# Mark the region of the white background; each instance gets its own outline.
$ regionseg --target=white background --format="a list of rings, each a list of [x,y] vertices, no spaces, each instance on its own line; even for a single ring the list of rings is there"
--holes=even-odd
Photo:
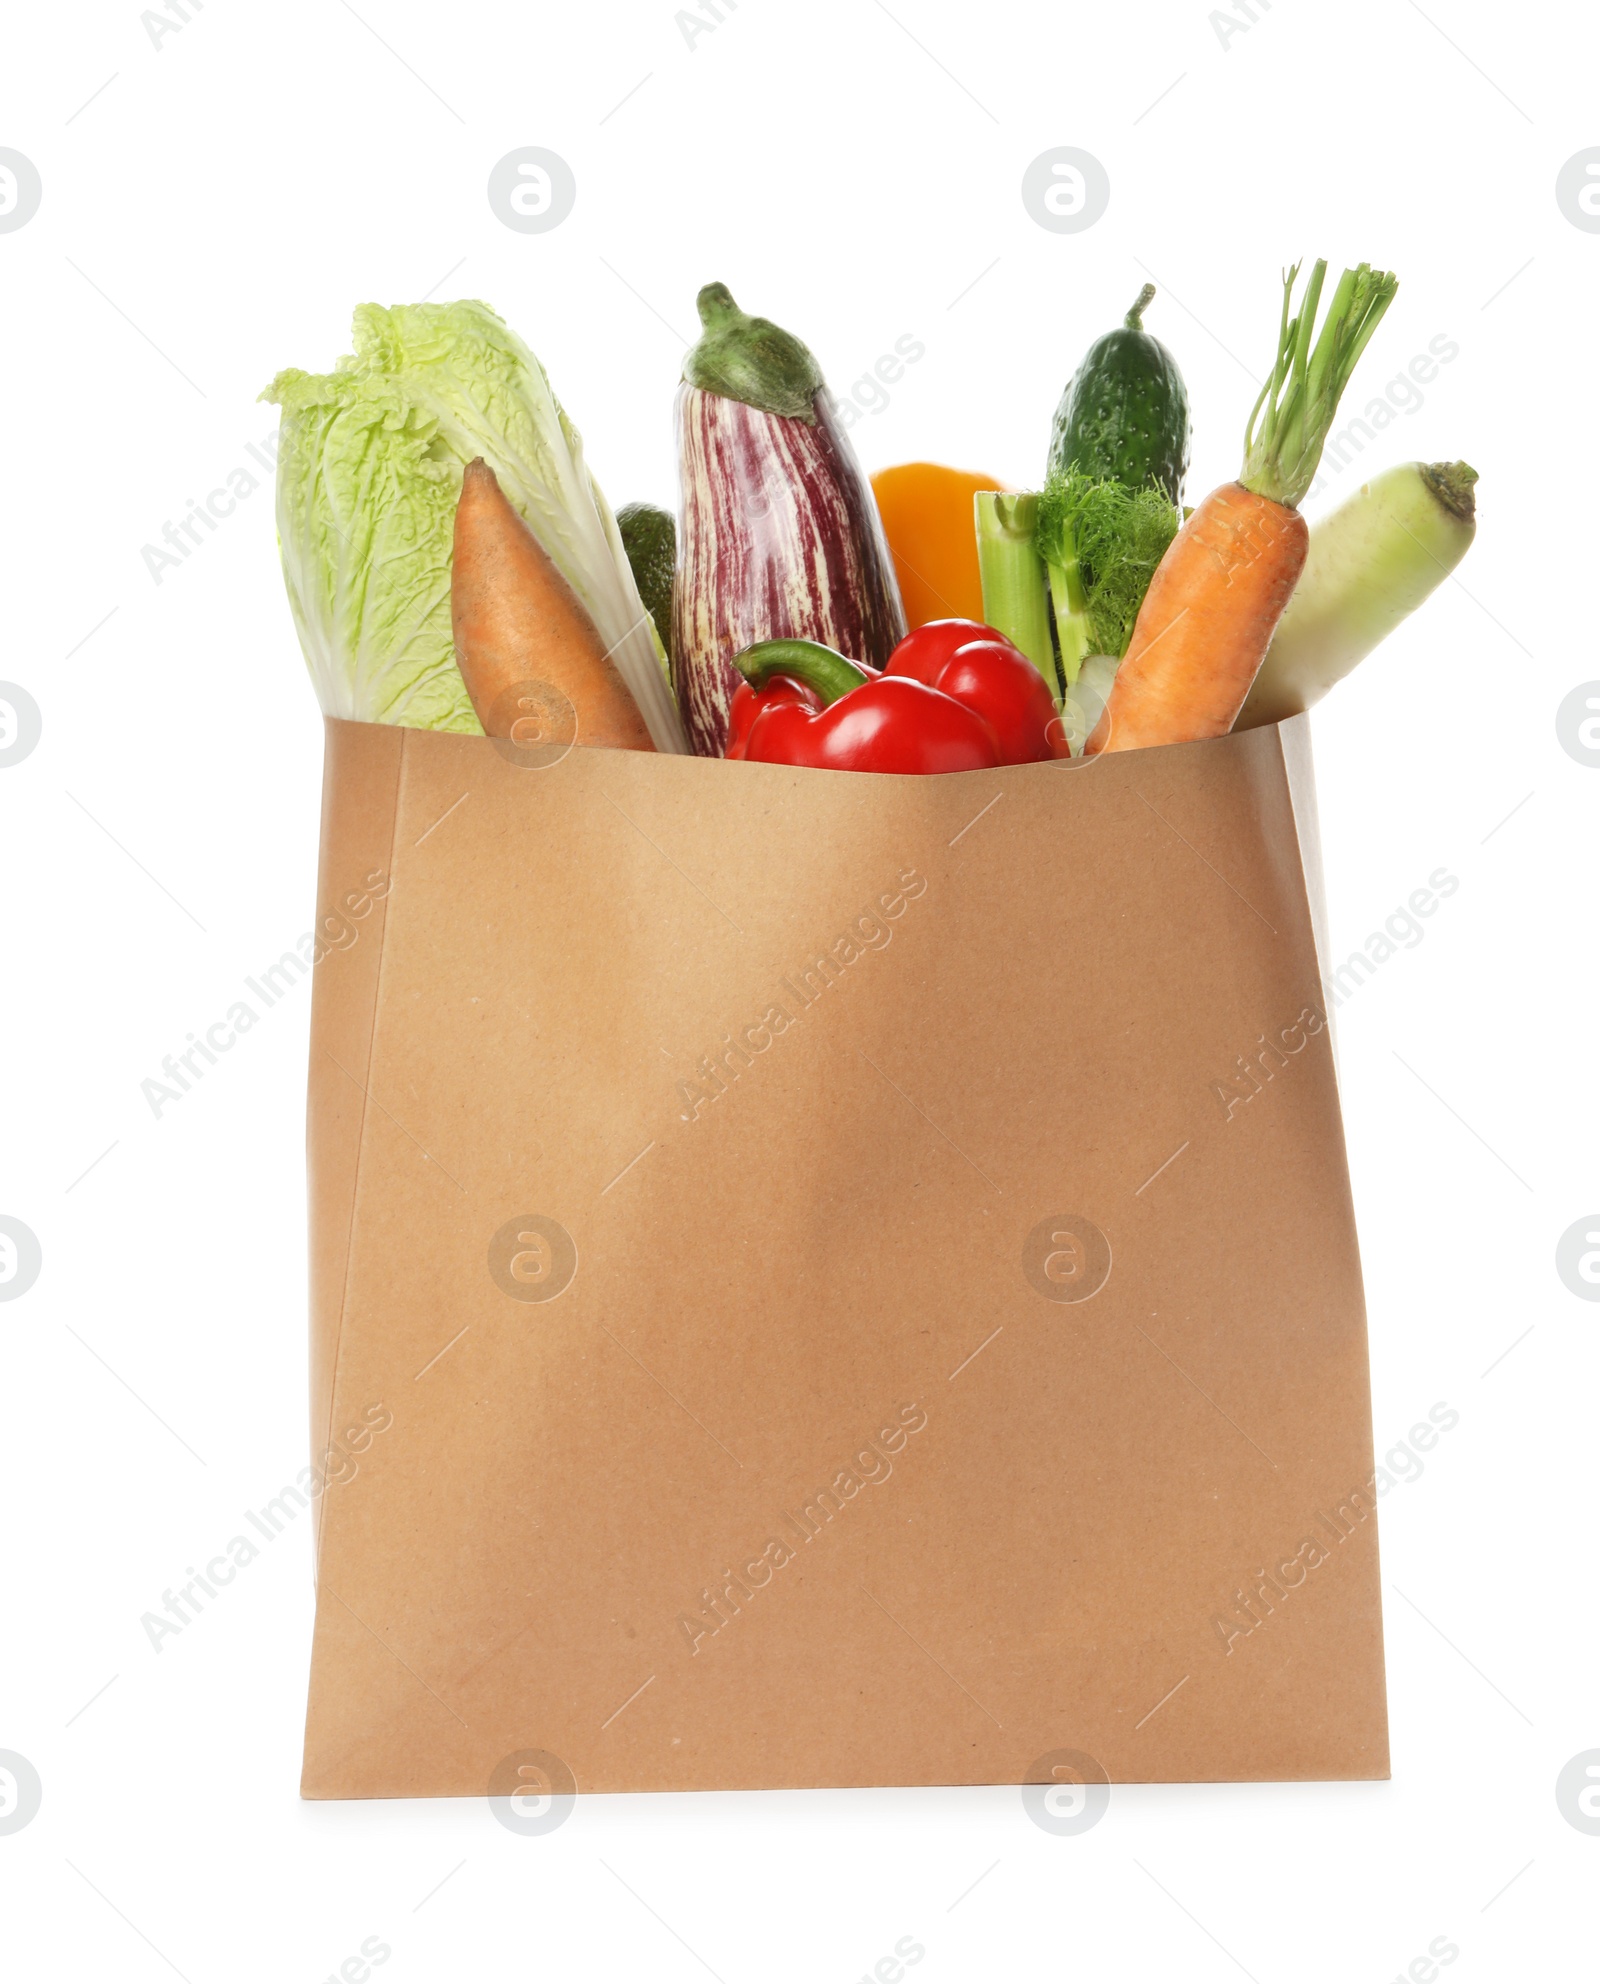
[[[1557,169],[1599,139],[1596,21],[1472,0],[1281,0],[1224,41],[1202,0],[1094,7],[747,0],[689,46],[669,0],[556,7],[212,0],[156,46],[134,0],[15,11],[0,88],[0,140],[37,164],[44,204],[0,245],[4,333],[2,673],[38,698],[44,741],[1,778],[7,950],[1,1207],[41,1237],[42,1278],[0,1314],[6,1627],[0,1638],[0,1740],[42,1775],[40,1816],[0,1844],[0,1962],[17,1978],[319,1981],[375,1935],[392,1949],[385,1980],[529,1976],[856,1980],[905,1935],[926,1947],[919,1979],[1065,1975],[1387,1981],[1445,1936],[1460,1979],[1590,1974],[1600,1842],[1563,1822],[1553,1792],[1559,1767],[1599,1741],[1592,1524],[1598,1315],[1557,1278],[1556,1240],[1597,1205],[1593,844],[1600,776],[1560,749],[1556,705],[1590,676],[1599,242],[1557,209]],[[254,395],[282,365],[329,366],[357,302],[481,295],[542,355],[612,501],[675,498],[670,401],[698,285],[713,278],[810,341],[840,390],[909,332],[928,350],[854,435],[868,468],[919,455],[1036,481],[1056,397],[1089,339],[1118,319],[1148,270],[1162,289],[1148,321],[1181,357],[1195,408],[1194,496],[1229,476],[1276,322],[1280,265],[1318,254],[1395,268],[1403,285],[1350,397],[1354,411],[1441,333],[1461,350],[1364,460],[1467,457],[1481,472],[1479,539],[1460,576],[1318,713],[1315,735],[1335,951],[1344,956],[1442,865],[1460,890],[1339,1012],[1345,1107],[1370,1306],[1378,1453],[1444,1400],[1460,1422],[1380,1509],[1394,1776],[1386,1785],[1117,1788],[1098,1828],[1069,1840],[1036,1829],[1014,1790],[590,1798],[549,1838],[514,1838],[479,1801],[307,1806],[296,1793],[311,1608],[308,1517],[157,1654],[139,1620],[304,1464],[303,1103],[308,997],[291,996],[159,1121],[139,1086],[311,923],[322,732],[282,598],[266,484],[158,586],[140,551],[275,427]],[[532,143],[571,161],[578,205],[550,235],[509,232],[484,196],[494,161]],[[1070,143],[1106,163],[1110,211],[1082,235],[1044,232],[1019,197],[1028,161]]]

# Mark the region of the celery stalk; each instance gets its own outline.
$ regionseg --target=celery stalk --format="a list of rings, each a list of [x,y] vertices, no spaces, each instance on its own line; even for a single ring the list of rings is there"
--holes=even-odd
[[[975,520],[985,620],[1036,664],[1059,704],[1061,694],[1052,644],[1044,567],[1036,548],[1037,496],[1030,493],[979,492],[975,497]]]

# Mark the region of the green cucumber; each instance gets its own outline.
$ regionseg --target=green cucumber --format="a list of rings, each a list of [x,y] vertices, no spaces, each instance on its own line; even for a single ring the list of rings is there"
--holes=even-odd
[[[1098,480],[1113,479],[1137,490],[1154,481],[1179,505],[1189,464],[1191,431],[1187,392],[1176,361],[1166,347],[1142,326],[1142,314],[1156,293],[1153,285],[1145,284],[1122,325],[1094,341],[1067,386],[1055,413],[1046,475],[1077,471]]]

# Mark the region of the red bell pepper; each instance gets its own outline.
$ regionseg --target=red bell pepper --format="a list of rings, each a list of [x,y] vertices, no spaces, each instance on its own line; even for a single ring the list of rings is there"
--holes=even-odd
[[[757,643],[734,658],[745,680],[733,698],[727,756],[825,768],[917,774],[989,768],[1065,755],[1065,741],[1050,693],[1034,665],[998,635],[974,622],[931,623],[900,644],[881,676],[814,642],[786,639]]]
[[[757,643],[734,658],[745,679],[730,709],[729,757],[818,768],[905,774],[926,774],[993,768],[1002,762],[999,746],[986,719],[968,706],[910,677],[869,672],[822,645],[792,638]]]
[[[1038,668],[994,628],[970,620],[951,619],[924,623],[901,641],[886,663],[885,674],[910,676],[975,709],[991,725],[1001,752],[1002,764],[1035,762],[1068,755],[1064,730],[1051,692]]]
[[[1014,645],[996,629],[983,623],[961,618],[949,618],[924,623],[903,638],[892,652],[884,672],[911,674],[933,686],[939,670],[959,648],[971,642],[992,641],[1005,646]]]
[[[814,711],[825,707],[820,694],[789,675],[776,672],[759,692],[747,681],[741,682],[733,695],[730,707],[728,739],[724,755],[731,759],[744,759],[746,742],[755,719],[765,712],[789,703]],[[857,670],[864,680],[877,672]]]

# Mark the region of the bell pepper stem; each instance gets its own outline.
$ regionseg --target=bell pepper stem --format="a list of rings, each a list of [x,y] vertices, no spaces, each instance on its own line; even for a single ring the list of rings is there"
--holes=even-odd
[[[793,638],[778,638],[756,643],[734,656],[734,663],[751,687],[759,692],[776,676],[787,676],[816,693],[826,707],[871,678],[845,657],[819,643]]]

